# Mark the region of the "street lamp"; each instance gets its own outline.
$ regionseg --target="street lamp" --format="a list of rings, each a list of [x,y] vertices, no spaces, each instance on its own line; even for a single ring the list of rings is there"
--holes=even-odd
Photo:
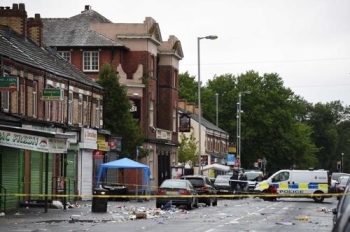
[[[265,157],[264,157],[262,161],[263,167],[263,173],[266,174],[266,167],[267,161]]]
[[[198,137],[199,142],[198,153],[198,163],[199,167],[198,174],[200,175],[202,174],[201,163],[201,119],[202,115],[201,108],[201,89],[200,70],[200,40],[203,39],[207,39],[214,40],[218,38],[219,37],[214,35],[210,35],[208,36],[202,37],[198,37],[197,39],[198,57],[198,112],[198,133],[199,139]]]
[[[216,125],[218,128],[218,95],[220,94],[216,93],[215,96],[216,94]]]
[[[241,166],[241,132],[241,115],[242,111],[241,108],[242,94],[248,94],[251,92],[249,91],[245,91],[243,92],[239,92],[239,100],[237,104],[237,158],[239,158],[239,164],[238,162],[239,169]]]
[[[342,157],[341,167],[341,171],[343,174],[343,161],[344,153],[341,153]]]

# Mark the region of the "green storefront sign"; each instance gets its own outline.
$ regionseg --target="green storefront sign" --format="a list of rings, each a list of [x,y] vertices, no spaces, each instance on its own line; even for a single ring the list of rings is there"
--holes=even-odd
[[[63,90],[58,88],[50,88],[48,89],[43,89],[42,92],[42,100],[45,101],[62,101],[63,99]]]
[[[18,81],[17,77],[5,76],[7,77],[0,77],[0,91],[3,92],[13,92],[17,91]]]

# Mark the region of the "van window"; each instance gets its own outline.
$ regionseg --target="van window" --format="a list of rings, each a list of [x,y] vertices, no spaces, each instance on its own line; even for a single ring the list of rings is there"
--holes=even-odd
[[[290,176],[289,172],[285,171],[286,172],[281,172],[277,174],[277,175],[272,178],[272,182],[278,182],[285,181],[289,179],[289,174]]]

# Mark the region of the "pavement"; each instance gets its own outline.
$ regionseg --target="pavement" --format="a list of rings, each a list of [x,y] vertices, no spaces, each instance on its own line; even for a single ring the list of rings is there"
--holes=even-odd
[[[61,222],[66,221],[73,222],[77,221],[88,222],[111,221],[124,221],[147,218],[155,218],[167,212],[156,208],[155,199],[147,200],[139,201],[135,200],[125,201],[107,201],[107,208],[106,212],[97,212],[106,207],[92,209],[92,201],[83,201],[79,202],[75,205],[67,204],[69,206],[65,209],[63,209],[63,204],[61,208],[49,208],[46,213],[44,207],[26,207],[8,211],[5,213],[0,213],[0,225],[13,224],[49,222]]]

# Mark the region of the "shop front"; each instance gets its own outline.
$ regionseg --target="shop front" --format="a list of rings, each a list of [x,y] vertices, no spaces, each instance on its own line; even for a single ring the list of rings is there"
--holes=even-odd
[[[4,210],[18,208],[20,201],[26,200],[43,198],[46,202],[53,197],[51,183],[53,170],[54,154],[67,154],[67,136],[62,133],[31,130],[26,128],[15,127],[0,125],[0,179],[1,193],[6,193],[1,195],[1,200]]]
[[[94,151],[97,150],[97,139],[98,135],[97,130],[85,128],[82,128],[81,130],[79,147],[78,162],[78,191],[80,196],[82,200],[92,200],[93,180],[93,163],[94,165],[93,159]]]

